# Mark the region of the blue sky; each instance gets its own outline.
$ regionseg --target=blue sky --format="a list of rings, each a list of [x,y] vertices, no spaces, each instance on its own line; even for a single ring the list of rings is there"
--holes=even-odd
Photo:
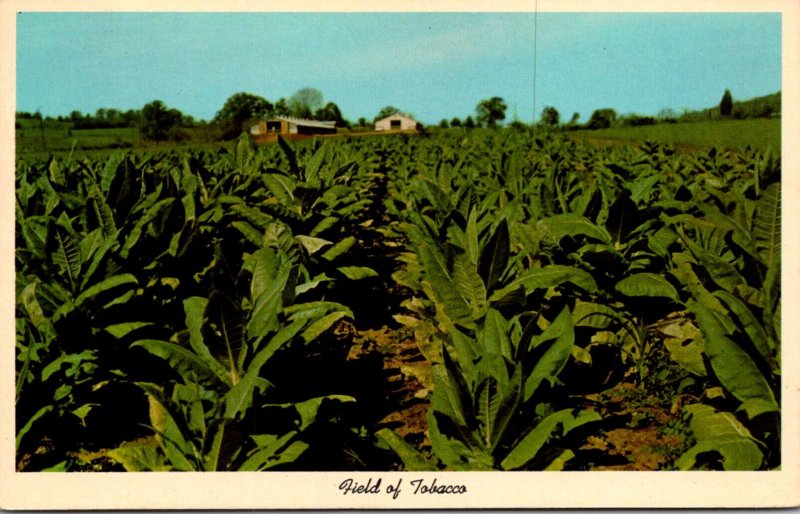
[[[478,101],[498,95],[510,106],[507,115],[529,121],[538,117],[544,106],[555,106],[566,120],[576,111],[584,122],[595,108],[613,107],[620,113],[656,114],[661,108],[694,109],[716,105],[727,87],[738,100],[775,92],[781,89],[781,19],[779,13],[721,13],[699,14],[635,13],[539,13],[537,18],[528,13],[24,13],[17,14],[17,110],[57,116],[76,110],[92,114],[99,108],[138,109],[155,98],[199,119],[211,119],[233,93],[244,91],[275,101],[307,86],[321,90],[326,101],[336,102],[347,119],[372,118],[386,105],[393,105],[427,123],[473,114]],[[535,104],[534,108],[534,32],[536,41]]]

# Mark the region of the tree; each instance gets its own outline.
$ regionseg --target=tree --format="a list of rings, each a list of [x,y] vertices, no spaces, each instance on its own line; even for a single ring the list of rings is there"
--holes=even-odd
[[[599,129],[608,128],[616,121],[617,115],[616,110],[609,108],[595,110],[592,114],[591,117],[587,125],[589,129]]]
[[[446,119],[442,119],[439,123],[439,127],[442,128],[448,128],[449,126],[448,120]]]
[[[129,109],[121,115],[124,126],[130,127],[134,127],[139,125],[141,121],[141,112],[133,109]]]
[[[231,139],[239,136],[241,132],[245,129],[245,124],[254,119],[263,117],[269,114],[273,108],[272,104],[265,99],[259,96],[244,92],[239,92],[230,97],[225,103],[222,108],[215,116],[213,121],[221,130],[223,139]]]
[[[387,106],[382,108],[379,112],[375,117],[373,121],[377,121],[379,120],[395,114],[399,114],[402,112],[394,106]]]
[[[517,131],[521,131],[525,129],[526,129],[527,125],[522,121],[519,119],[515,118],[510,122],[508,126],[512,129]]]
[[[315,112],[323,107],[323,97],[322,92],[315,88],[307,87],[296,91],[288,100],[288,107],[291,115],[300,118],[311,118]]]
[[[479,125],[484,123],[489,127],[495,127],[498,121],[501,121],[505,119],[505,111],[507,110],[507,106],[501,97],[493,97],[487,100],[483,100],[476,106],[477,120]]]
[[[145,105],[142,109],[142,116],[141,135],[146,139],[154,141],[164,141],[168,139],[175,138],[178,134],[176,130],[179,126],[181,122],[182,116],[181,112],[176,109],[169,109],[162,101],[156,100]]]
[[[673,109],[669,108],[663,108],[657,113],[657,118],[662,121],[670,120],[674,120],[679,116]]]
[[[560,121],[560,114],[556,108],[551,106],[547,106],[542,110],[541,119],[541,123],[553,127],[558,125]]]
[[[569,125],[576,125],[578,121],[580,118],[580,113],[576,112],[574,112],[570,120]]]
[[[475,123],[472,117],[471,116],[467,116],[464,123],[464,127],[470,129],[475,127]]]
[[[776,111],[775,107],[770,104],[766,103],[761,106],[759,110],[758,115],[762,117],[769,117],[773,115]]]
[[[328,102],[325,106],[317,110],[314,114],[314,118],[321,121],[335,121],[337,126],[342,127],[346,127],[351,124],[343,117],[339,108],[334,102]]]
[[[733,101],[732,96],[730,90],[726,89],[720,102],[719,107],[721,116],[730,116],[732,112],[733,108]]]
[[[289,107],[285,98],[280,98],[275,104],[273,108],[273,116],[290,116],[290,112]]]
[[[454,117],[450,122],[450,126],[453,127],[460,127],[462,126],[462,122],[461,121],[458,117]]]

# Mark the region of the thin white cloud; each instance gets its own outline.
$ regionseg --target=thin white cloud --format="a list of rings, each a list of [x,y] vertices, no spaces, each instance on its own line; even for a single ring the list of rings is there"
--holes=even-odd
[[[500,57],[519,50],[519,46],[533,41],[532,26],[526,36],[519,23],[509,23],[496,19],[476,19],[476,24],[466,27],[462,26],[445,33],[431,34],[404,37],[400,30],[389,42],[376,42],[358,50],[331,60],[320,62],[314,67],[320,72],[325,72],[346,69],[351,73],[370,75],[388,72],[398,73],[436,67],[446,63],[461,62],[468,63],[476,60]]]

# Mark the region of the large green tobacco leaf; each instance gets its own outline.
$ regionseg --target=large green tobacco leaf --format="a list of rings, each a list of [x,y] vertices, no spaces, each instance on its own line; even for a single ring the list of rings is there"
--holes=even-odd
[[[17,226],[17,237],[22,236],[25,242],[24,248],[36,259],[44,259],[46,254],[45,243],[47,236],[48,225],[47,224],[48,218],[44,218],[37,216],[29,216],[23,219],[23,215],[20,210],[18,205],[16,218]],[[17,251],[22,250],[19,247]]]
[[[281,174],[274,173],[272,174],[264,174],[262,179],[269,190],[282,205],[289,207],[296,205],[294,193],[296,186],[293,180],[289,177]]]
[[[210,295],[204,315],[207,321],[205,333],[205,342],[214,358],[224,366],[229,377],[228,381],[233,384],[237,382],[248,350],[246,342],[246,317],[240,304],[238,298],[232,298],[226,293],[219,290],[213,290]]]
[[[670,353],[670,358],[687,371],[698,376],[706,376],[707,372],[703,358],[704,352],[704,341],[699,331],[689,319],[676,319],[659,326],[659,332],[665,336],[664,345]]]
[[[224,463],[221,459],[223,440],[226,433],[225,429],[230,420],[217,418],[213,420],[208,424],[201,452],[203,456],[202,465],[204,471],[220,471],[224,470]]]
[[[628,183],[628,188],[631,192],[631,200],[637,205],[648,205],[654,186],[663,178],[658,174],[654,174],[648,177],[639,178],[639,179]]]
[[[764,361],[771,369],[775,370],[777,366],[775,358],[778,349],[776,344],[767,334],[763,326],[746,304],[729,293],[725,291],[717,291],[713,294],[723,301],[738,319],[740,325],[751,341]]]
[[[122,274],[107,278],[98,283],[91,286],[84,290],[75,300],[75,305],[79,306],[101,294],[121,286],[134,284],[138,283],[136,278],[131,274]]]
[[[151,428],[156,432],[156,439],[170,464],[177,470],[184,471],[196,471],[201,468],[197,461],[199,453],[190,440],[187,440],[169,407],[170,402],[165,399],[160,388],[152,384],[146,383],[138,383],[136,384],[146,392],[150,409],[150,416]]]
[[[443,418],[440,413],[431,409],[428,413],[428,423],[430,438],[435,455],[450,469],[468,471],[486,471],[494,469],[494,462],[490,453],[473,440],[477,436],[461,426],[456,430],[449,428],[439,428],[453,426],[449,418]]]
[[[536,224],[546,234],[554,240],[559,241],[566,236],[575,237],[580,235],[606,243],[610,243],[611,239],[607,230],[584,217],[576,214],[567,213],[551,216],[541,220]]]
[[[768,267],[775,266],[779,261],[781,249],[781,189],[779,181],[769,185],[763,192],[756,205],[752,234],[764,263]]]
[[[253,157],[253,150],[251,146],[251,141],[249,136],[243,133],[240,136],[234,148],[234,153],[236,168],[241,172],[246,174],[249,170],[249,164]]]
[[[444,414],[453,420],[461,427],[468,427],[471,423],[468,408],[470,404],[469,395],[469,388],[454,361],[447,350],[442,352],[443,363],[434,367],[432,371],[434,382],[434,394],[431,400],[431,408]]]
[[[340,272],[346,277],[351,280],[360,280],[366,278],[377,277],[378,273],[371,268],[364,266],[343,266],[336,269]]]
[[[208,304],[208,300],[200,297],[191,297],[184,300],[185,323],[189,332],[189,341],[193,351],[197,356],[205,365],[209,369],[224,383],[230,384],[230,378],[224,366],[215,359],[205,341],[202,330],[206,319],[206,311]]]
[[[569,308],[565,307],[562,311],[544,332],[531,340],[531,351],[540,356],[529,376],[525,379],[523,400],[527,402],[532,398],[544,380],[555,383],[558,375],[566,364],[571,354],[575,333]]]
[[[297,235],[295,238],[306,250],[309,256],[313,255],[319,251],[324,247],[332,244],[332,242],[321,238],[314,237],[301,235]]]
[[[382,428],[376,432],[376,436],[397,454],[402,461],[406,471],[437,471],[437,467],[427,459],[417,450],[392,430],[388,428]]]
[[[101,226],[104,236],[109,237],[114,237],[117,232],[112,210],[106,202],[98,186],[94,184],[89,188],[88,200],[92,207],[99,224]]]
[[[307,183],[315,185],[319,183],[319,178],[320,172],[325,170],[325,166],[323,166],[328,156],[328,146],[324,145],[317,148],[311,156],[307,158],[304,164],[304,174],[303,172],[304,179]]]
[[[49,226],[47,232],[46,251],[54,265],[63,273],[67,280],[67,284],[70,290],[74,292],[77,286],[79,280],[82,263],[79,249],[74,232],[64,227],[68,222],[65,214],[62,214],[58,224],[54,223]]]
[[[478,265],[478,271],[485,285],[486,290],[490,291],[494,289],[501,278],[509,259],[509,233],[507,221],[504,218],[497,227],[484,248],[482,249]]]
[[[616,285],[616,289],[625,296],[634,297],[663,297],[678,301],[678,293],[672,284],[662,276],[652,273],[638,273],[627,277],[621,281]]]
[[[716,411],[713,407],[702,404],[693,404],[685,408],[691,415],[690,426],[698,442],[675,462],[676,467],[681,470],[687,470],[694,469],[697,465],[697,459],[700,454],[711,452],[718,453],[722,458],[722,465],[725,470],[734,471],[758,470],[761,466],[763,455],[756,441],[749,432],[731,413]]]
[[[481,440],[477,425],[478,420],[473,416],[470,389],[463,373],[446,349],[442,352],[443,362],[434,366],[432,371],[433,375],[434,389],[428,414],[429,432],[434,451],[443,462],[454,469],[491,469],[492,459]]]
[[[511,342],[508,336],[508,323],[498,311],[490,308],[485,317],[482,329],[479,333],[478,339],[484,354],[490,356],[501,355],[508,359],[512,359],[516,351]]]
[[[297,431],[292,431],[280,436],[270,434],[256,435],[250,436],[257,445],[257,447],[248,457],[243,464],[239,467],[238,471],[263,471],[281,464],[289,463],[298,459],[305,451],[310,446],[306,443],[295,439],[297,435]]]
[[[673,254],[673,260],[675,265],[672,270],[672,274],[679,280],[685,289],[701,304],[718,312],[724,313],[728,310],[722,305],[718,299],[707,290],[703,282],[698,276],[694,269],[697,264],[690,255],[684,252]]]
[[[125,470],[129,472],[148,471],[168,471],[172,468],[166,461],[163,454],[159,453],[157,448],[143,445],[133,445],[120,447],[110,450],[107,454],[109,458],[123,466]]]
[[[67,363],[68,367],[63,370],[66,377],[76,377],[80,371],[90,367],[92,362],[97,360],[96,350],[84,350],[76,354],[63,354],[53,360],[44,367],[41,372],[41,378],[42,382],[47,382],[54,373],[57,377]]]
[[[293,410],[299,418],[299,423],[294,424],[300,432],[304,431],[316,421],[321,405],[326,402],[347,403],[355,402],[357,400],[352,396],[333,394],[309,399],[301,402],[280,404],[267,404],[263,407],[270,408],[276,408]]]
[[[289,163],[291,173],[295,176],[299,178],[300,172],[295,152],[287,142],[284,138],[279,135],[278,140],[279,145]]]
[[[346,317],[352,317],[352,313],[348,311],[342,310],[329,313],[320,318],[313,321],[303,333],[302,336],[306,344],[316,341],[320,336],[333,326],[338,321]]]
[[[705,271],[720,288],[733,293],[739,289],[747,287],[746,281],[733,264],[719,255],[705,249],[703,246],[686,235],[683,230],[678,230],[683,242],[703,267]]]
[[[38,281],[35,281],[28,284],[19,295],[19,301],[22,305],[30,321],[38,331],[47,336],[52,336],[54,329],[51,322],[45,314],[41,306],[36,297]]]
[[[160,200],[146,210],[146,211],[139,219],[130,231],[126,239],[122,248],[121,255],[124,259],[127,257],[130,251],[136,244],[139,240],[143,231],[147,229],[160,214],[176,200],[171,197]]]
[[[278,318],[283,306],[282,302],[291,269],[291,262],[278,256],[271,249],[259,249],[245,262],[245,267],[251,267],[251,298],[254,302],[246,328],[247,338],[257,346],[261,339],[278,328]]]
[[[556,435],[565,435],[573,429],[590,422],[598,421],[602,418],[597,412],[583,410],[575,412],[571,409],[564,409],[551,414],[540,421],[517,443],[501,463],[502,468],[506,470],[520,469],[530,462],[551,438]]]
[[[266,383],[260,376],[262,368],[271,357],[282,347],[293,339],[302,329],[306,324],[306,319],[296,320],[285,326],[273,336],[263,349],[258,351],[249,363],[245,372],[239,381],[226,394],[223,400],[225,407],[225,416],[232,419],[243,415],[251,407],[253,392],[257,387],[264,388]]]
[[[522,273],[500,290],[495,291],[490,298],[491,301],[499,300],[521,287],[523,287],[526,295],[537,289],[547,289],[567,283],[573,284],[588,292],[599,292],[597,285],[593,277],[587,272],[576,267],[556,264],[552,264],[544,267],[531,269]]]
[[[479,233],[477,217],[478,215],[477,211],[473,206],[468,216],[466,228],[463,234],[463,247],[466,252],[470,262],[474,265],[478,265],[480,257],[479,237]],[[489,250],[486,247],[484,251]],[[494,239],[494,234],[492,238]]]
[[[628,240],[629,235],[642,221],[638,208],[631,198],[631,192],[627,189],[623,189],[617,196],[613,204],[610,206],[608,216],[606,220],[605,227],[614,243],[623,243]]]
[[[356,238],[352,236],[348,236],[337,243],[322,254],[323,259],[330,262],[333,261],[350,250],[357,242]]]
[[[768,380],[748,354],[731,339],[731,333],[726,325],[727,320],[718,312],[696,303],[692,303],[687,306],[695,314],[699,326],[705,337],[705,350],[713,370],[722,385],[737,399],[742,403],[741,409],[746,411],[749,418],[753,418],[763,413],[777,412],[781,409],[774,396]]]
[[[444,312],[453,322],[466,327],[474,327],[474,321],[483,314],[487,306],[485,285],[465,254],[456,257],[451,270],[443,255],[430,244],[422,243],[418,251],[419,259],[435,296],[435,300],[442,305]]]
[[[191,350],[170,342],[157,340],[139,340],[132,344],[131,348],[139,347],[158,357],[166,360],[173,369],[181,376],[190,381],[200,383],[205,383],[218,378],[217,372],[213,367],[209,365],[209,361],[199,356]]]
[[[605,329],[614,324],[623,321],[623,317],[614,309],[605,305],[591,302],[585,302],[580,300],[576,302],[572,312],[573,322],[576,327],[588,327],[592,328]]]
[[[38,410],[25,424],[23,427],[18,430],[15,441],[15,447],[18,452],[20,447],[21,442],[25,436],[30,430],[35,422],[46,415],[50,412],[54,410],[55,406],[53,405],[46,405]]]
[[[486,287],[474,266],[470,263],[464,254],[460,254],[454,260],[452,274],[452,284],[470,309],[470,316],[473,321],[479,318],[485,313],[487,307],[486,296]],[[443,284],[438,284],[439,289]]]
[[[479,422],[479,426],[483,441],[483,446],[494,452],[503,439],[514,415],[517,414],[517,409],[521,398],[522,380],[522,366],[517,366],[512,377],[508,376],[508,368],[513,365],[499,354],[482,358],[477,367],[479,376],[476,382],[473,410]]]

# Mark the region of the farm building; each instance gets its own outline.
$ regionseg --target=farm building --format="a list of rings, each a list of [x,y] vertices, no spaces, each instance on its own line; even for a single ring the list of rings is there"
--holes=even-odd
[[[278,117],[265,120],[261,120],[258,124],[251,126],[250,133],[258,139],[262,139],[264,137],[280,135],[301,135],[332,134],[336,133],[335,121],[322,121],[280,116]]]
[[[415,130],[418,124],[416,120],[406,115],[397,113],[379,120],[375,122],[375,131],[400,130]]]

